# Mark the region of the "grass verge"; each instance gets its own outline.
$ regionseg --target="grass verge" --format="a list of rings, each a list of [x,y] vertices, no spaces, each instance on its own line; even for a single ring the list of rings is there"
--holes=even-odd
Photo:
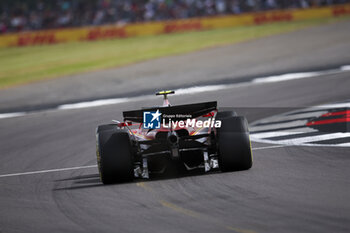
[[[175,34],[113,40],[109,40],[94,42],[78,42],[62,44],[42,46],[15,48],[8,48],[0,49],[0,89],[47,79],[86,72],[121,66],[147,60],[170,55],[175,55],[194,51],[206,48],[231,44],[272,35],[289,32],[304,28],[333,22],[340,19],[321,19],[317,20],[279,23],[256,26],[251,26],[220,29],[206,31]]]

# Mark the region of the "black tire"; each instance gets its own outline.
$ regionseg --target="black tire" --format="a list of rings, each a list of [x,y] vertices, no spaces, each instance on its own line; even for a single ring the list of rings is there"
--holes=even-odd
[[[116,129],[119,127],[115,124],[107,124],[105,125],[101,125],[97,127],[96,132],[96,133],[100,133],[102,131],[114,129]]]
[[[251,146],[249,135],[248,126],[247,120],[243,117],[230,117],[222,119],[221,118],[222,124],[221,128],[217,129],[218,155],[219,153],[218,160],[220,169],[224,172],[233,171],[243,170],[247,170],[251,168],[253,162]]]
[[[128,132],[126,130],[116,129],[110,129],[108,130],[104,130],[97,133],[97,150],[96,150],[98,166],[101,180],[104,184],[109,184],[121,182],[125,182],[132,181],[134,177],[133,156],[132,152],[131,143]]]
[[[218,111],[216,117],[216,119],[220,120],[225,118],[237,116],[237,113],[234,111]]]

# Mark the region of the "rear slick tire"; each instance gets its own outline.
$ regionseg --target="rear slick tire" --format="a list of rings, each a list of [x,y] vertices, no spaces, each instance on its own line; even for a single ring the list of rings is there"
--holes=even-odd
[[[225,118],[237,116],[237,113],[234,111],[218,111],[216,117],[216,119],[220,120]]]
[[[133,158],[132,151],[131,143],[128,132],[124,130],[118,129],[111,129],[109,130],[100,131],[97,135],[97,148],[96,150],[99,172],[101,180],[104,184],[108,184],[124,182],[129,182],[133,180],[134,176]]]
[[[117,129],[118,129],[118,126],[115,124],[107,124],[105,125],[101,125],[97,127],[96,132],[97,133],[99,133],[106,130]]]
[[[253,160],[247,120],[243,117],[230,117],[222,119],[222,127],[217,130],[218,144],[218,150],[219,154],[218,159],[220,170],[224,172],[244,170],[249,170],[252,166]]]

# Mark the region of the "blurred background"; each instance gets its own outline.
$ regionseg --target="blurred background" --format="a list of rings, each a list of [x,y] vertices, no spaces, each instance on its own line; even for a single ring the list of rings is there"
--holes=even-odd
[[[347,55],[341,48],[336,57],[334,52],[325,52],[328,56],[327,61],[323,55],[314,55],[319,50],[309,45],[302,46],[304,42],[321,43],[320,38],[327,34],[340,36],[339,31],[316,34],[312,38],[306,36],[296,37],[293,33],[283,39],[271,36],[282,35],[308,28],[347,20],[350,14],[350,0],[111,0],[25,0],[1,0],[0,5],[0,112],[37,108],[65,103],[114,97],[122,97],[153,92],[162,89],[201,85],[212,82],[221,82],[274,73],[281,73],[321,67],[325,68],[344,63],[339,54]],[[173,55],[183,55],[196,51],[220,47],[230,45],[237,45],[230,51],[217,52],[208,50],[207,60],[202,57],[179,61],[169,61]],[[267,45],[240,46],[241,43],[247,43],[262,38],[273,45],[270,50],[261,51]],[[335,45],[336,39],[325,39],[326,43],[318,46],[325,49],[331,44]],[[289,54],[301,50],[306,54]],[[275,64],[283,60],[284,64]],[[295,57],[293,61],[286,61]],[[309,56],[313,58],[305,60]]]
[[[335,4],[343,4],[349,2],[348,0],[53,0],[49,1],[37,0],[2,0],[0,4],[0,33],[16,32],[27,30],[34,30],[95,25],[152,21],[193,18],[194,17],[203,17],[219,15],[236,14],[281,9],[288,9],[327,6]]]

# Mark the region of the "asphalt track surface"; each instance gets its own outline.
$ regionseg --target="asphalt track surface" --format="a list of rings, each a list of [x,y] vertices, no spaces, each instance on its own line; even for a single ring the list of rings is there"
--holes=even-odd
[[[95,165],[95,137],[94,132],[96,125],[120,118],[122,111],[161,104],[159,97],[154,99],[92,108],[41,112],[20,117],[0,119],[0,233],[15,232],[319,232],[350,232],[350,166],[349,147],[314,147],[274,145],[258,143],[253,143],[254,163],[253,168],[248,171],[226,173],[194,174],[181,177],[173,176],[149,180],[135,180],[135,182],[104,186],[100,183],[96,167],[31,174],[8,176],[1,175],[34,171],[44,171],[50,169]],[[179,104],[217,100],[220,106],[233,106],[251,122],[286,111],[291,108],[299,108],[350,99],[350,71],[305,79],[291,80],[282,82],[237,86],[221,91],[171,97],[172,104]],[[346,24],[335,24],[333,29],[338,28],[342,33]],[[337,62],[346,64],[350,61],[344,58]]]

